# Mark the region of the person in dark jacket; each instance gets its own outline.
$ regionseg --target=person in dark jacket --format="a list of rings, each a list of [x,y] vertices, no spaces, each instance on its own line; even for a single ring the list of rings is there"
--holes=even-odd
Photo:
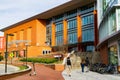
[[[85,62],[85,60],[83,58],[80,65],[81,65],[82,72],[84,72]]]

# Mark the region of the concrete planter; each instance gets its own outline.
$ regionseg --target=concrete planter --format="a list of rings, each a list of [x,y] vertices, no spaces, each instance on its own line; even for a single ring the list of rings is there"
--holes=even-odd
[[[65,65],[59,64],[55,64],[55,70],[58,71],[63,71],[65,67],[63,66]]]
[[[60,64],[45,64],[45,66],[53,69],[57,71],[63,71],[64,69],[64,65]]]

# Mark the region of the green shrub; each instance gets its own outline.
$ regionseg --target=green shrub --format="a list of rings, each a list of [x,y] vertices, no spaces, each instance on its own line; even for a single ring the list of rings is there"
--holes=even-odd
[[[3,56],[0,55],[0,61],[3,60]]]
[[[57,62],[58,60],[54,58],[27,58],[27,62],[32,62],[45,63],[47,64]],[[26,58],[22,58],[20,61],[26,62]]]
[[[27,66],[21,65],[23,66],[19,66],[20,70],[24,70],[28,68]]]

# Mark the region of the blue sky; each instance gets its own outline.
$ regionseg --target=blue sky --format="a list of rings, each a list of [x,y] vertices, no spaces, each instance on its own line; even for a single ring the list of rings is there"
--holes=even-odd
[[[23,20],[38,14],[45,11],[50,9],[54,7],[64,3],[68,1],[71,1],[69,0],[0,0],[0,29],[4,28],[11,25]],[[0,36],[1,36],[4,34],[0,32]]]

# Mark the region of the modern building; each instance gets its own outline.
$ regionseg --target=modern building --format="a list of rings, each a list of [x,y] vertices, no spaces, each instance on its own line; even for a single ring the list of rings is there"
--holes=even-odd
[[[120,34],[120,0],[98,0],[97,3],[98,1],[97,5],[99,15],[98,13],[98,18],[99,34],[99,43],[97,47],[99,48],[102,58],[102,62],[108,64],[108,63],[112,64],[117,65],[120,67],[120,36],[119,38]]]
[[[5,34],[14,34],[14,36],[8,36],[8,42],[11,44],[9,48],[12,51],[16,54],[17,54],[21,51],[23,51],[25,55],[26,47],[25,45],[27,41],[29,45],[28,48],[28,56],[30,57],[42,55],[46,54],[50,54],[51,50],[55,52],[55,51],[59,51],[59,49],[62,45],[62,48],[64,48],[64,50],[70,51],[74,49],[74,50],[79,51],[94,51],[98,43],[98,34],[97,19],[96,0],[72,0],[59,6],[42,13],[39,14],[17,23],[0,30],[4,32],[5,36],[7,35]]]

